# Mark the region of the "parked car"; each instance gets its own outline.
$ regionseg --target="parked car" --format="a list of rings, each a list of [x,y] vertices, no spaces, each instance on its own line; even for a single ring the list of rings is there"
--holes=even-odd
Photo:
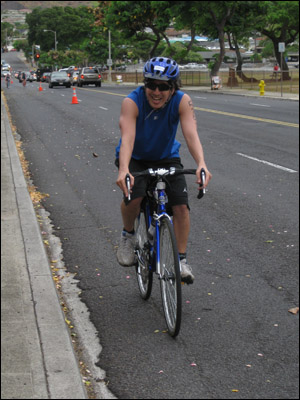
[[[125,65],[121,65],[117,67],[116,66],[115,71],[126,71],[127,66]]]
[[[205,64],[191,63],[187,63],[189,64],[185,65],[185,68],[188,69],[197,69],[206,68],[206,65]]]
[[[49,88],[53,88],[55,86],[64,86],[70,89],[71,85],[70,79],[66,71],[54,71],[56,72],[52,72],[49,79]]]
[[[33,80],[35,80],[36,82],[37,78],[37,75],[35,70],[30,70],[30,72],[32,75]]]
[[[77,85],[78,82],[79,70],[73,70],[70,74],[70,80],[72,86]]]
[[[34,80],[33,75],[31,72],[32,71],[27,71],[29,72],[25,72],[26,76],[26,80],[32,82]]]
[[[10,69],[8,68],[2,68],[1,71],[1,77],[5,77],[9,72],[10,74]]]
[[[98,69],[94,67],[85,67],[80,70],[77,83],[78,87],[82,87],[84,85],[94,84],[99,87],[101,87],[101,75]]]

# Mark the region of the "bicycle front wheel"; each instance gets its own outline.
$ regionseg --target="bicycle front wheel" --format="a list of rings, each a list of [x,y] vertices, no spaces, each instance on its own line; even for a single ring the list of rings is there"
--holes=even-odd
[[[148,228],[147,223],[147,217],[145,212],[142,209],[135,223],[136,239],[136,245],[137,263],[136,268],[137,280],[140,293],[141,297],[146,300],[150,297],[152,289],[153,273],[150,269],[149,262],[150,264],[150,251],[147,233]]]
[[[160,226],[160,254],[161,276],[161,289],[162,301],[164,312],[169,334],[173,337],[177,336],[180,330],[181,318],[181,283],[179,259],[176,241],[173,226],[168,218],[162,218]]]

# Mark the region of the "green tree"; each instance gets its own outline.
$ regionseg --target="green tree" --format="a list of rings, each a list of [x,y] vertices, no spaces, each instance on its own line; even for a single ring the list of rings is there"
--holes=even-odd
[[[14,30],[14,26],[11,24],[7,22],[1,22],[1,47],[5,47],[6,45],[7,38],[12,37],[13,35]]]
[[[187,53],[193,44],[196,34],[203,34],[212,39],[218,38],[220,46],[220,53],[212,64],[211,75],[217,75],[220,67],[225,55],[225,30],[227,25],[234,14],[238,1],[187,1],[189,2],[174,1],[171,6],[172,14],[175,19],[175,26],[182,29],[186,28],[191,30],[192,39],[187,49]]]
[[[40,45],[42,51],[48,51],[55,48],[54,35],[52,32],[44,32],[44,30],[56,31],[57,48],[58,50],[75,49],[87,38],[92,38],[92,27],[94,23],[94,17],[87,7],[82,6],[77,8],[67,7],[54,7],[45,9],[35,8],[32,13],[26,15],[26,21],[28,25],[28,41],[30,45],[35,44]]]
[[[104,14],[106,26],[113,32],[117,30],[121,32],[123,38],[128,39],[135,38],[136,41],[142,41],[147,40],[152,42],[153,44],[149,54],[149,58],[153,56],[162,39],[165,39],[168,45],[170,45],[165,33],[166,28],[170,25],[170,9],[165,7],[168,2],[154,1],[114,1],[109,3],[103,14]],[[145,31],[148,29],[152,30],[151,34]]]
[[[211,73],[212,76],[217,75],[224,58],[225,54],[225,34],[226,24],[228,24],[230,20],[233,16],[238,2],[236,1],[200,1],[201,12],[202,16],[201,17],[202,29],[204,34],[211,38],[219,37],[218,38],[220,46],[220,51],[219,56],[216,60],[212,68]]]
[[[256,1],[237,1],[235,11],[231,18],[226,25],[225,29],[230,47],[231,50],[235,50],[237,58],[237,67],[236,69],[237,73],[242,80],[248,82],[258,81],[253,78],[248,78],[242,71],[242,67],[243,61],[240,49],[240,45],[245,43],[248,39],[253,33],[253,27],[257,21],[257,17],[258,9]],[[253,60],[255,61],[259,59],[258,55],[255,53]],[[231,84],[237,84],[237,79],[234,83],[232,80]]]
[[[257,20],[256,27],[261,33],[269,38],[273,42],[275,57],[283,73],[283,80],[289,80],[290,78],[288,71],[288,67],[284,57],[282,57],[278,49],[280,42],[285,43],[286,46],[294,42],[299,34],[299,1],[258,1],[259,13]]]
[[[191,60],[191,62],[198,62],[194,59],[198,57],[194,53],[189,57],[189,53],[192,49],[195,42],[195,38],[197,34],[202,34],[201,27],[201,18],[203,9],[199,1],[170,1],[169,6],[171,10],[172,15],[175,29],[178,30],[186,29],[190,30],[191,35],[191,39],[185,48],[178,53],[178,62],[186,62],[187,60]]]

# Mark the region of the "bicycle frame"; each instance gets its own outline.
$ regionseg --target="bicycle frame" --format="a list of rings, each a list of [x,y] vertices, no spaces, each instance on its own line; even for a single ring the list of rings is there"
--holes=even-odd
[[[147,203],[147,210],[146,210],[148,218],[148,225],[149,227],[152,221],[152,217],[155,221],[155,233],[153,247],[149,250],[153,253],[154,248],[156,257],[152,261],[151,266],[153,271],[157,273],[160,277],[162,277],[160,261],[160,233],[159,229],[160,223],[160,219],[163,217],[167,217],[172,224],[172,220],[166,211],[166,195],[165,188],[158,188],[159,184],[164,187],[165,185],[161,178],[156,184],[155,188],[152,193],[157,202],[157,212],[154,212],[151,217],[149,203]]]

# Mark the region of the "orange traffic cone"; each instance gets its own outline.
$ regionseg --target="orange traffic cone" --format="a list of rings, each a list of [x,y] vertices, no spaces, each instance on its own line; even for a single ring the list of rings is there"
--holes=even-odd
[[[43,91],[43,89],[41,85],[41,83],[40,81],[39,91]]]
[[[79,104],[78,101],[75,88],[74,86],[73,91],[73,95],[71,104]]]

